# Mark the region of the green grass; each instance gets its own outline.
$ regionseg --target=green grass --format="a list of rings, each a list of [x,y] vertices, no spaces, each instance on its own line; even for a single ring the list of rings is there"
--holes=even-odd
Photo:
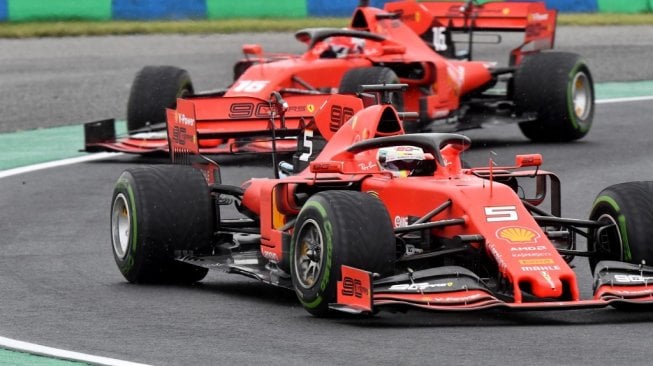
[[[560,14],[558,17],[558,24],[561,25],[587,26],[592,25],[644,25],[653,26],[653,13],[626,14],[606,13],[597,13],[595,14]]]
[[[51,22],[34,22],[0,23],[0,38],[60,37],[65,36],[150,34],[197,34],[251,32],[287,32],[309,27],[342,27],[347,25],[349,20],[345,18],[305,18],[303,19],[244,19],[180,21],[108,21],[104,22],[79,20]],[[653,13],[639,14],[560,14],[558,18],[558,25],[653,25]]]
[[[278,32],[295,31],[299,29],[311,27],[344,27],[349,23],[347,18],[305,18],[303,19],[239,19],[217,20],[155,21],[109,21],[105,22],[89,21],[31,22],[5,23],[0,26],[0,38],[9,38],[50,37],[75,36],[149,34],[198,34],[221,33],[256,32]]]

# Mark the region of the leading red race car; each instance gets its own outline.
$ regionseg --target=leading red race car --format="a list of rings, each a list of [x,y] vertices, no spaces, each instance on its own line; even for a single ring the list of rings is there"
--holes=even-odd
[[[213,163],[201,168],[180,165],[141,167],[125,170],[116,182],[111,209],[111,238],[115,262],[129,282],[200,281],[210,268],[235,273],[294,290],[306,310],[319,317],[340,311],[361,314],[417,308],[439,311],[454,311],[502,308],[519,310],[587,308],[611,306],[622,308],[653,304],[653,267],[645,265],[653,260],[653,252],[648,242],[653,235],[651,216],[653,182],[629,182],[608,187],[596,197],[588,220],[561,217],[560,180],[552,173],[541,169],[542,158],[539,154],[517,155],[514,166],[463,168],[460,155],[471,145],[468,137],[446,133],[405,134],[400,115],[391,104],[366,104],[332,135],[317,157],[303,170],[287,177],[250,179],[240,186],[220,185],[219,167]],[[194,162],[203,140],[196,128],[200,123],[189,117],[173,119],[167,133],[176,163]],[[587,257],[594,274],[594,296],[581,299],[579,279],[568,263],[576,256]],[[268,111],[273,122],[283,123],[284,100],[276,96]],[[321,104],[329,104],[333,98],[356,105],[361,99],[346,95],[326,95]],[[328,132],[331,121],[329,114],[318,115],[315,127]],[[395,90],[387,86],[372,86],[366,91],[381,90],[384,95]],[[577,248],[578,237],[587,239],[587,251]]]
[[[200,132],[219,134],[220,138],[204,141],[203,152],[230,152],[235,150],[227,142],[271,135],[268,126],[249,127],[247,122],[265,115],[269,96],[275,90],[290,103],[290,109],[302,114],[308,123],[318,105],[295,104],[291,96],[314,95],[334,92],[357,93],[361,84],[406,83],[408,88],[405,94],[392,96],[397,109],[418,113],[418,119],[407,121],[404,127],[407,132],[433,131],[448,132],[480,127],[484,124],[517,123],[526,137],[535,141],[570,141],[584,137],[591,127],[594,109],[594,93],[591,73],[587,65],[578,54],[553,51],[557,13],[536,2],[491,2],[480,5],[473,1],[443,2],[398,1],[386,3],[384,10],[361,5],[354,12],[348,27],[341,29],[324,28],[306,29],[296,32],[296,38],[307,45],[307,51],[300,55],[265,54],[259,45],[243,45],[244,58],[234,66],[234,83],[225,90],[195,94],[189,74],[184,70],[170,66],[147,66],[138,73],[133,83],[128,103],[127,124],[130,135],[116,139],[112,120],[87,124],[86,151],[113,150],[138,153],[166,150],[164,108],[175,108],[177,97],[193,102]],[[509,63],[503,67],[494,62],[472,60],[475,34],[488,31],[497,32],[524,31],[523,43],[510,52]],[[456,38],[463,34],[468,45],[465,50],[456,50]],[[288,137],[296,137],[300,128],[282,132]],[[220,127],[208,132],[201,125],[205,123]],[[252,148],[269,150],[269,144]],[[286,140],[286,147],[291,150],[295,146]],[[502,35],[497,34],[492,39],[499,41]]]

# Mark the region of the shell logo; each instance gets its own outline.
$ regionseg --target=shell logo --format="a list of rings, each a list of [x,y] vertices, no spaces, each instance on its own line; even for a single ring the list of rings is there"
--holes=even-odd
[[[498,230],[496,235],[497,237],[508,241],[512,243],[534,243],[539,239],[540,235],[534,231],[530,229],[522,227],[506,227]]]

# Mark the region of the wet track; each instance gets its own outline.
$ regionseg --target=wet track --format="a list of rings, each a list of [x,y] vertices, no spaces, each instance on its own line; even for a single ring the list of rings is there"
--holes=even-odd
[[[109,204],[113,183],[123,169],[140,163],[165,163],[165,159],[122,157],[26,174],[0,179],[0,335],[65,349],[140,362],[165,365],[200,364],[374,364],[385,365],[410,364],[649,364],[653,312],[625,313],[609,309],[550,312],[513,313],[501,311],[459,314],[438,314],[415,312],[404,314],[381,313],[376,319],[313,319],[299,306],[293,294],[239,276],[212,273],[197,286],[137,286],[126,283],[113,263],[109,239]],[[9,47],[25,62],[10,62],[6,52],[0,59],[14,68],[2,68],[3,80],[14,89],[0,88],[4,114],[0,121],[1,130],[13,130],[16,125],[35,127],[123,115],[130,80],[141,65],[155,63],[187,66],[201,90],[227,83],[239,44],[258,36],[169,37],[179,44],[172,50],[164,37],[129,37],[40,41],[0,41],[0,50]],[[530,144],[514,125],[470,131],[475,146],[464,158],[475,165],[486,162],[492,151],[500,164],[511,164],[515,153],[543,153],[545,169],[558,173],[563,183],[563,215],[585,219],[595,195],[605,186],[623,181],[653,179],[653,147],[649,141],[653,133],[653,107],[650,101],[598,105],[593,129],[585,139],[571,144]],[[652,36],[645,41],[630,33],[609,39],[609,35],[633,30],[612,28],[600,41],[589,41],[591,34],[561,29],[558,44],[563,49],[576,49],[588,56],[597,79],[604,80],[653,79],[649,65]],[[236,184],[249,177],[268,175],[267,161],[230,157],[222,158],[224,181]],[[582,295],[591,295],[591,281],[585,259],[575,259]],[[288,35],[260,35],[280,50]],[[23,93],[29,89],[30,96],[40,101],[27,109]],[[207,43],[207,48],[195,48],[189,43]],[[80,68],[71,69],[76,59]],[[59,90],[54,102],[52,90]]]

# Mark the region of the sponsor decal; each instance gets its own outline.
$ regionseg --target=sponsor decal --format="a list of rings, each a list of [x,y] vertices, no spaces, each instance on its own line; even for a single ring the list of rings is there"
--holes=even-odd
[[[195,119],[187,117],[187,116],[182,113],[178,113],[177,116],[177,122],[180,124],[188,126],[194,126],[195,123]]]
[[[541,265],[554,264],[554,260],[549,258],[545,259],[523,259],[518,261],[522,265]]]
[[[379,192],[373,191],[368,191],[365,193],[371,194],[369,195],[373,196],[377,198],[380,198],[379,194],[377,193]]]
[[[370,161],[366,163],[358,163],[359,168],[364,171],[370,170],[376,168],[377,166],[375,162]]]
[[[362,284],[361,280],[347,276],[343,278],[341,294],[344,296],[353,296],[360,299],[364,296],[369,296],[370,290]]]
[[[423,249],[417,248],[414,245],[410,244],[406,244],[406,248],[405,255],[409,256],[410,255],[420,254],[423,253]]]
[[[501,253],[499,253],[497,249],[493,246],[491,246],[490,249],[491,254],[494,256],[498,266],[502,269],[505,269],[507,266],[505,262]]]
[[[263,257],[264,257],[270,260],[278,262],[279,260],[279,259],[278,255],[274,252],[269,251],[265,250],[260,251],[262,252]]]
[[[342,280],[337,282],[337,302],[341,304],[345,304],[349,306],[353,306],[359,309],[370,311],[372,310],[372,298],[371,273],[363,271],[343,265],[341,268],[341,275]]]
[[[268,118],[275,110],[270,108],[270,104],[263,102],[255,104],[250,102],[237,102],[230,105],[229,110],[229,117],[235,119],[241,119],[254,117],[255,118]],[[299,105],[301,106],[288,106],[288,112],[306,112],[307,106]]]
[[[332,132],[338,131],[341,126],[354,116],[354,110],[349,107],[344,107],[336,105],[331,106],[330,122],[329,127]]]
[[[432,303],[439,304],[437,303],[452,304],[458,304],[469,303],[474,301],[480,298],[482,296],[479,294],[472,294],[474,295],[462,296],[458,297],[454,296],[440,297],[442,296],[424,296],[421,300],[428,303]]]
[[[545,13],[533,13],[529,15],[529,21],[534,22],[540,22],[547,21],[549,18],[549,14]]]
[[[408,226],[408,217],[406,216],[395,216],[394,221],[395,228],[396,227],[404,227]]]
[[[540,251],[544,251],[547,249],[546,246],[540,245],[536,246],[514,246],[510,248],[511,253],[512,252],[523,252]]]
[[[190,141],[195,146],[197,142],[196,140],[196,136],[188,134],[187,128],[178,126],[173,124],[172,131],[171,140],[176,144],[180,146],[186,146],[186,141]]]
[[[653,282],[653,277],[647,277],[639,275],[632,275],[618,274],[614,276],[615,281],[621,283],[637,283],[648,284],[649,282]]]
[[[313,104],[309,104],[306,106],[306,110],[311,113],[313,113],[315,109],[315,106]]]
[[[548,252],[522,252],[518,253],[513,253],[512,256],[514,258],[519,258],[538,257],[548,257],[552,256],[552,254]]]
[[[556,289],[555,284],[552,279],[550,275],[547,271],[542,271],[541,274],[543,277],[551,287],[551,289]]]
[[[401,291],[422,291],[431,288],[444,288],[453,287],[453,282],[441,283],[429,283],[425,282],[421,283],[401,284],[393,285],[388,290]]]
[[[540,236],[538,233],[528,228],[514,226],[516,227],[505,227],[497,230],[496,235],[497,238],[503,239],[511,243],[536,243]]]
[[[521,267],[522,271],[527,272],[533,272],[552,271],[559,271],[561,270],[560,266],[556,265],[543,265],[541,266],[523,266]]]

